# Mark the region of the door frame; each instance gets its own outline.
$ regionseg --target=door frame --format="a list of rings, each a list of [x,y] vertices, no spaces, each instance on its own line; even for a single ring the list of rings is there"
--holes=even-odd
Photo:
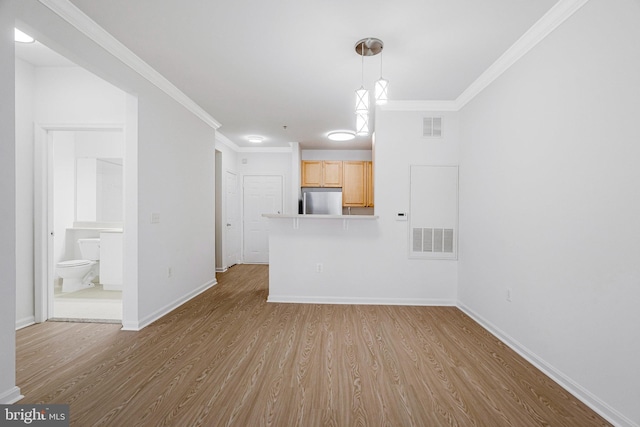
[[[69,131],[122,131],[125,139],[125,174],[123,182],[125,194],[130,191],[138,191],[127,178],[127,169],[134,169],[137,175],[137,161],[128,162],[128,134],[125,125],[120,123],[96,124],[34,124],[34,319],[37,324],[49,319],[53,309],[53,303],[55,268],[53,261],[53,201],[51,196],[53,192],[53,151],[51,147],[53,140],[52,132]],[[137,257],[125,256],[123,260],[123,268],[137,268]],[[123,224],[127,225],[132,221],[127,221],[128,199],[125,195],[124,203]],[[124,322],[125,289],[133,284],[123,283],[123,324]],[[127,275],[123,276],[125,283]],[[131,265],[132,260],[136,266]]]
[[[222,221],[223,225],[223,253],[222,253],[225,270],[231,266],[242,262],[242,239],[243,217],[241,198],[243,194],[241,191],[240,175],[235,171],[228,169],[224,172],[223,184],[224,192],[224,204],[222,208],[224,217]],[[236,199],[237,218],[239,230],[238,235],[240,241],[236,242],[239,256],[236,256],[235,263],[231,265],[227,264],[228,248],[228,240],[227,227],[228,215],[230,204],[228,198],[227,177],[230,173],[236,177]]]

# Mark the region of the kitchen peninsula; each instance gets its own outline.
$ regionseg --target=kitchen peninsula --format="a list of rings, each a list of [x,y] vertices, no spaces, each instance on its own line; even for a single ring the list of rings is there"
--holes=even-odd
[[[376,251],[376,245],[371,244],[381,236],[377,215],[313,215],[265,214],[269,219],[269,302],[343,303],[363,302],[362,295],[367,295],[362,288],[368,281],[374,279],[366,277],[376,270],[369,268],[368,260],[373,259],[371,251]],[[377,298],[367,300],[372,304]]]

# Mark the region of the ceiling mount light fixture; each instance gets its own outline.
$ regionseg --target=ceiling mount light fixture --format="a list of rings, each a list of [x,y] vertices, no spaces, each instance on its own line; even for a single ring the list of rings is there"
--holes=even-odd
[[[20,30],[16,28],[14,28],[14,38],[15,42],[26,43],[31,43],[35,42],[35,39]]]
[[[264,141],[264,138],[260,136],[251,136],[247,137],[248,141],[252,143],[260,143]]]
[[[351,131],[335,131],[331,132],[327,135],[330,140],[335,141],[347,141],[351,140],[355,138],[355,133]]]

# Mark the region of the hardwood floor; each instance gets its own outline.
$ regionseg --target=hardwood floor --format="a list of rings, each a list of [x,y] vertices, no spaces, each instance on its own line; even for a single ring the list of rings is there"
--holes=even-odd
[[[25,397],[20,403],[70,403],[71,424],[77,426],[353,426],[600,426],[608,423],[454,307],[421,307],[288,304],[265,303],[268,291],[268,266],[239,265],[218,276],[218,285],[139,332],[126,332],[111,324],[65,323],[48,322],[17,331],[17,382]]]

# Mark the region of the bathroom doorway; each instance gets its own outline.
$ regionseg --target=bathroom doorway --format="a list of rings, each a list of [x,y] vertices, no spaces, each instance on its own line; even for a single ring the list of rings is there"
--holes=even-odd
[[[115,125],[109,128],[47,129],[47,217],[49,240],[47,255],[47,277],[48,320],[74,321],[121,322],[122,318],[123,212],[123,185],[124,133],[122,127]]]

